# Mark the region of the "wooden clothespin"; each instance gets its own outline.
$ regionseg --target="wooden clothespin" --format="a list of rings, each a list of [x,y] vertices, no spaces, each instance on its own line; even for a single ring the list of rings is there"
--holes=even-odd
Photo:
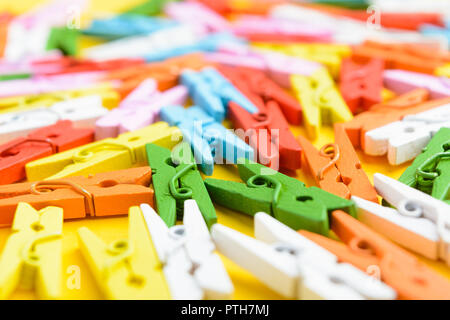
[[[174,146],[181,140],[182,136],[180,130],[175,127],[170,127],[166,122],[158,122],[151,125],[135,131],[122,134],[115,138],[110,138],[91,143],[44,158],[27,163],[26,168],[27,177],[30,181],[58,179],[76,175],[86,175],[115,170],[147,165],[147,156],[145,152],[145,145],[148,143],[153,143],[170,148]]]
[[[441,259],[450,265],[450,231],[448,227],[450,220],[450,206],[420,191],[414,189],[400,182],[378,173],[374,177],[375,188],[383,199],[396,208],[384,207],[377,204],[370,203],[357,197],[352,197],[356,204],[358,209],[358,219],[375,231],[386,236],[390,239],[408,249],[418,253],[430,259],[437,260]]]
[[[434,136],[428,144],[423,150],[421,154],[417,156],[412,164],[404,172],[399,179],[400,182],[429,194],[433,197],[450,204],[450,144],[450,128],[446,127],[440,129]]]
[[[378,198],[376,192],[363,169],[356,153],[342,125],[335,123],[334,128],[335,143],[331,143],[324,146],[319,151],[304,137],[299,134],[298,139],[303,150],[309,168],[314,177],[317,185],[321,188],[331,193],[347,199],[351,199],[351,196],[356,196],[373,202],[378,203]]]
[[[94,175],[70,177],[62,179],[20,183],[0,186],[0,225],[8,225],[12,223],[15,209],[19,202],[27,202],[38,210],[50,205],[58,206],[64,210],[64,219],[72,219],[83,218],[87,216],[108,216],[125,214],[130,206],[146,203],[153,205],[153,190],[149,187],[151,179],[151,170],[148,166],[101,173]]]
[[[322,124],[332,124],[338,122],[345,122],[349,121],[353,118],[352,114],[332,79],[326,69],[320,69],[312,75],[308,77],[299,75],[292,75],[292,86],[302,106],[303,112],[303,120],[309,137],[312,139],[317,139]]]
[[[62,271],[62,240],[63,208],[44,205],[41,210],[34,209],[29,203],[19,202],[15,211],[12,233],[7,240],[0,258],[0,299],[7,299],[14,290],[18,287],[35,290],[41,299],[56,299],[61,297]]]
[[[148,144],[146,147],[148,162],[152,169],[153,173],[152,182],[155,195],[157,211],[164,222],[170,227],[174,226],[177,220],[181,220],[184,207],[184,201],[188,199],[194,199],[199,207],[208,228],[216,222],[217,218],[216,213],[203,181],[192,154],[190,145],[184,142],[175,147],[172,151],[154,144]]]
[[[149,205],[140,205],[151,237],[163,269],[165,277],[169,287],[172,298],[176,300],[225,299],[230,299],[233,292],[233,285],[218,255],[214,253],[215,247],[196,201],[192,199],[184,200],[183,225],[177,225],[169,228],[157,213]]]
[[[241,68],[219,67],[218,70],[230,80],[236,88],[246,96],[257,108],[257,113],[251,113],[242,108],[240,104],[233,101],[229,102],[228,107],[228,111],[229,117],[235,128],[245,130],[243,139],[248,139],[249,144],[256,150],[258,150],[258,162],[275,169],[279,167],[295,170],[301,167],[301,149],[289,128],[288,121],[297,124],[301,122],[302,118],[302,109],[299,103],[282,89],[262,73],[256,70],[245,68]]]
[[[450,78],[450,63],[448,64],[447,64],[438,68],[435,70],[435,74],[438,76],[444,76]]]
[[[255,239],[220,224],[215,224],[211,229],[212,237],[220,253],[224,255],[240,266],[250,272],[263,283],[284,297],[304,300],[319,299],[332,300],[336,299],[357,300],[396,299],[396,292],[387,285],[349,264],[339,262],[338,257],[314,243],[287,226],[265,213],[259,212],[254,215],[254,229]]]
[[[78,239],[81,252],[105,298],[110,299],[128,300],[147,299],[170,299],[171,297],[155,247],[150,238],[143,214],[138,206],[134,206],[129,209],[129,226],[128,239],[117,240],[108,245],[86,227],[78,228]]]
[[[353,62],[351,58],[347,58],[342,61],[342,65],[340,70],[339,85],[339,89],[344,99],[352,112],[355,114],[362,110],[368,110],[371,106],[382,102],[383,78],[384,61],[377,59],[372,59],[366,64],[361,65]]]
[[[26,136],[12,140],[0,146],[0,184],[7,184],[20,181],[26,178],[25,169],[25,164],[31,161],[41,158],[79,146],[92,142],[94,138],[94,130],[86,128],[74,128],[72,122],[68,120],[62,120],[53,125],[41,128],[30,133]]]
[[[343,211],[337,210],[332,213],[332,230],[344,243],[304,230],[299,231],[301,234],[337,256],[340,261],[352,264],[363,271],[373,270],[373,268],[378,268],[381,280],[397,291],[397,295],[399,299],[425,300],[450,299],[450,283],[447,279],[430,269],[418,260],[415,256],[391,242]]]
[[[355,207],[352,201],[336,196],[316,187],[307,188],[303,182],[285,175],[262,165],[248,161],[244,164],[244,158],[238,165],[239,174],[244,183],[207,178],[205,184],[211,197],[215,203],[251,216],[260,211],[269,213],[276,219],[297,230],[302,228],[323,234],[328,234],[330,223],[328,217],[329,212],[340,209],[344,210],[355,217]]]

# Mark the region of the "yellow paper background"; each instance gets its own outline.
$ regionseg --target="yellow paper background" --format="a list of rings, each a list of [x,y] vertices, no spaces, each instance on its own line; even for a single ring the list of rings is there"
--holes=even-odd
[[[65,222],[63,228],[63,248],[64,252],[63,263],[63,299],[101,299],[102,297],[88,268],[78,248],[76,232],[79,227],[86,226],[107,242],[127,237],[128,229],[128,219],[125,215],[120,217],[94,218]],[[248,272],[244,270],[226,258],[222,257],[231,278],[235,287],[234,299],[282,299],[276,293],[266,287]],[[97,17],[108,13],[120,12],[143,1],[137,0],[91,0],[88,10],[82,15],[82,25],[88,23],[91,17]],[[409,164],[395,167],[389,165],[384,157],[369,157],[358,150],[358,155],[366,172],[371,180],[374,173],[379,172],[397,179]],[[251,217],[216,206],[219,222],[246,234],[253,235],[253,225]],[[7,0],[0,0],[0,13],[6,10],[18,14],[27,11],[37,5],[48,1],[21,0],[17,1]],[[236,168],[230,165],[216,165],[213,177],[227,180],[240,181]],[[325,144],[333,141],[333,130],[329,127],[324,127],[318,140],[313,142],[316,147],[320,147]],[[432,261],[419,257],[423,261],[431,267],[450,279],[450,270],[444,263]],[[306,168],[296,172],[296,177],[308,185],[314,185],[314,182]],[[34,292],[26,292],[19,289],[9,298],[14,299],[36,299]],[[71,283],[71,276],[74,269],[79,268],[81,278],[80,289],[72,288]],[[1,251],[10,232],[9,228],[2,228],[0,232],[0,249]],[[295,136],[305,133],[302,127],[290,126]],[[83,39],[81,47],[86,47],[96,43],[93,39]]]

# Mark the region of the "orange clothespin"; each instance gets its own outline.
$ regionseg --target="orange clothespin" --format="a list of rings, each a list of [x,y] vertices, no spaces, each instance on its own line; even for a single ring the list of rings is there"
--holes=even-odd
[[[332,229],[344,243],[339,242],[305,230],[298,231],[303,235],[337,256],[340,262],[347,262],[364,271],[371,271],[376,270],[382,281],[397,291],[399,299],[428,300],[442,299],[450,300],[450,282],[445,278],[430,269],[422,263],[413,255],[380,235],[343,211],[337,210],[332,213]]]
[[[309,168],[314,177],[317,184],[320,188],[339,196],[348,199],[355,195],[361,198],[378,203],[377,193],[372,185],[363,169],[355,151],[341,124],[334,124],[335,143],[331,143],[324,146],[319,151],[303,136],[298,136],[298,140],[303,150]]]
[[[352,112],[355,114],[362,110],[368,110],[373,105],[382,102],[383,78],[383,74],[384,64],[383,60],[377,59],[371,59],[368,63],[363,65],[356,63],[350,58],[347,58],[342,61],[340,72],[340,78],[339,89],[344,99]]]
[[[4,50],[6,45],[8,29],[8,25],[11,20],[12,20],[13,16],[8,13],[3,13],[1,14],[0,15],[0,57],[2,57],[4,53]]]
[[[152,173],[149,166],[101,173],[95,175],[71,177],[63,179],[21,183],[0,186],[0,225],[9,225],[13,222],[14,213],[19,202],[27,202],[37,210],[50,206],[56,206],[64,209],[64,219],[83,218],[87,215],[94,216],[105,216],[126,214],[130,206],[134,206],[146,203],[153,205],[153,190],[149,187]]]
[[[178,84],[178,79],[182,71],[185,69],[199,70],[207,66],[212,64],[207,62],[201,53],[194,53],[165,60],[166,61],[141,65],[138,69],[134,66],[129,67],[110,72],[103,80],[119,80],[123,83],[117,89],[122,98],[126,96],[140,84],[144,80],[148,78],[153,78],[158,84],[158,89],[162,91],[166,90]]]
[[[429,91],[425,89],[416,89],[391,100],[385,103],[373,106],[370,110],[357,115],[350,121],[343,124],[344,128],[354,147],[360,147],[365,151],[365,136],[367,132],[395,121],[401,120],[404,116],[417,113],[438,107],[445,104],[450,103],[450,97],[427,101],[429,96]]]
[[[286,2],[286,0],[223,0],[197,0],[207,6],[213,10],[223,15],[232,13],[247,14],[267,14],[272,7],[276,5],[281,4]]]
[[[356,62],[365,62],[370,59],[375,58],[381,59],[385,61],[385,68],[390,69],[401,69],[430,74],[434,74],[435,70],[449,62],[450,62],[450,52],[441,52],[437,50],[431,50],[428,46],[416,44],[398,43],[399,44],[389,43],[383,43],[372,41],[365,41],[363,44],[352,47],[352,56]]]

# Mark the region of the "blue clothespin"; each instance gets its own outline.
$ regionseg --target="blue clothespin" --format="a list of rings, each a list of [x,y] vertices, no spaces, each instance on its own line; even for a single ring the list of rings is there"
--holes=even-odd
[[[446,23],[446,28],[439,27],[431,24],[425,24],[420,27],[420,30],[421,34],[425,35],[438,36],[445,37],[448,42],[450,42],[450,21],[449,19]]]
[[[187,54],[195,52],[212,52],[217,51],[220,46],[227,43],[237,43],[244,44],[247,42],[243,39],[237,37],[230,33],[226,32],[220,32],[211,34],[203,38],[199,41],[195,43],[189,45],[181,46],[169,49],[163,50],[158,50],[152,53],[146,55],[144,58],[147,62],[152,62],[161,61],[173,57]]]
[[[195,160],[203,172],[207,175],[212,175],[214,167],[214,163],[223,163],[236,164],[239,158],[253,159],[254,155],[253,149],[242,140],[229,130],[228,130],[203,111],[200,107],[194,106],[186,109],[181,106],[168,106],[161,109],[160,114],[161,119],[172,125],[179,127],[185,140],[190,144],[193,151]]]
[[[122,15],[117,15],[111,18],[103,19],[94,19],[89,27],[89,28],[82,30],[83,34],[93,36],[104,38],[111,40],[124,37],[138,35],[149,34],[162,29],[172,27],[178,24],[178,23],[172,20],[160,18],[143,16],[144,15],[130,14],[120,14]]]
[[[218,71],[213,68],[204,68],[203,70],[196,72],[197,71],[187,70],[183,71],[181,77],[181,83],[187,87],[192,98],[195,104],[202,108],[218,122],[222,122],[226,115],[228,103],[232,101],[236,103],[251,114],[257,113],[258,109],[254,104],[237,89],[223,76]]]

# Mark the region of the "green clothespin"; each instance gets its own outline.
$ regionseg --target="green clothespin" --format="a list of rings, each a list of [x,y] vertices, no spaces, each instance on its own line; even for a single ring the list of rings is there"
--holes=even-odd
[[[31,77],[31,74],[29,73],[18,73],[14,74],[8,74],[0,75],[0,81],[16,80],[21,79],[27,79]]]
[[[197,203],[208,227],[210,227],[217,222],[217,218],[214,206],[209,196],[200,173],[197,168],[191,149],[190,145],[186,143],[180,143],[173,151],[153,144],[146,144],[146,150],[149,164],[152,169],[152,181],[155,194],[157,209],[160,216],[169,228],[175,224],[177,219],[181,220],[183,216],[184,201],[190,199],[194,199]]]
[[[147,15],[157,15],[161,13],[166,3],[170,1],[175,1],[173,0],[149,0],[126,11],[124,13],[136,14]]]
[[[76,29],[70,29],[66,27],[53,27],[50,32],[47,42],[46,46],[46,50],[58,49],[62,51],[64,55],[68,55],[73,56],[77,54],[78,50],[79,31]]]
[[[420,155],[416,157],[411,166],[406,169],[399,179],[399,181],[428,194],[449,204],[450,204],[450,128],[441,128],[434,136],[427,146],[425,147]]]
[[[342,7],[350,9],[365,9],[370,5],[369,1],[365,0],[314,0],[311,2],[318,4],[322,4],[326,5]]]
[[[223,206],[252,216],[258,212],[262,211],[270,214],[280,221],[296,230],[304,229],[325,235],[329,233],[329,214],[335,210],[343,210],[356,218],[356,208],[353,201],[341,198],[316,187],[307,188],[303,182],[256,163],[240,159],[238,165],[239,176],[246,184],[209,178],[205,180],[205,184],[211,197],[214,202]]]

